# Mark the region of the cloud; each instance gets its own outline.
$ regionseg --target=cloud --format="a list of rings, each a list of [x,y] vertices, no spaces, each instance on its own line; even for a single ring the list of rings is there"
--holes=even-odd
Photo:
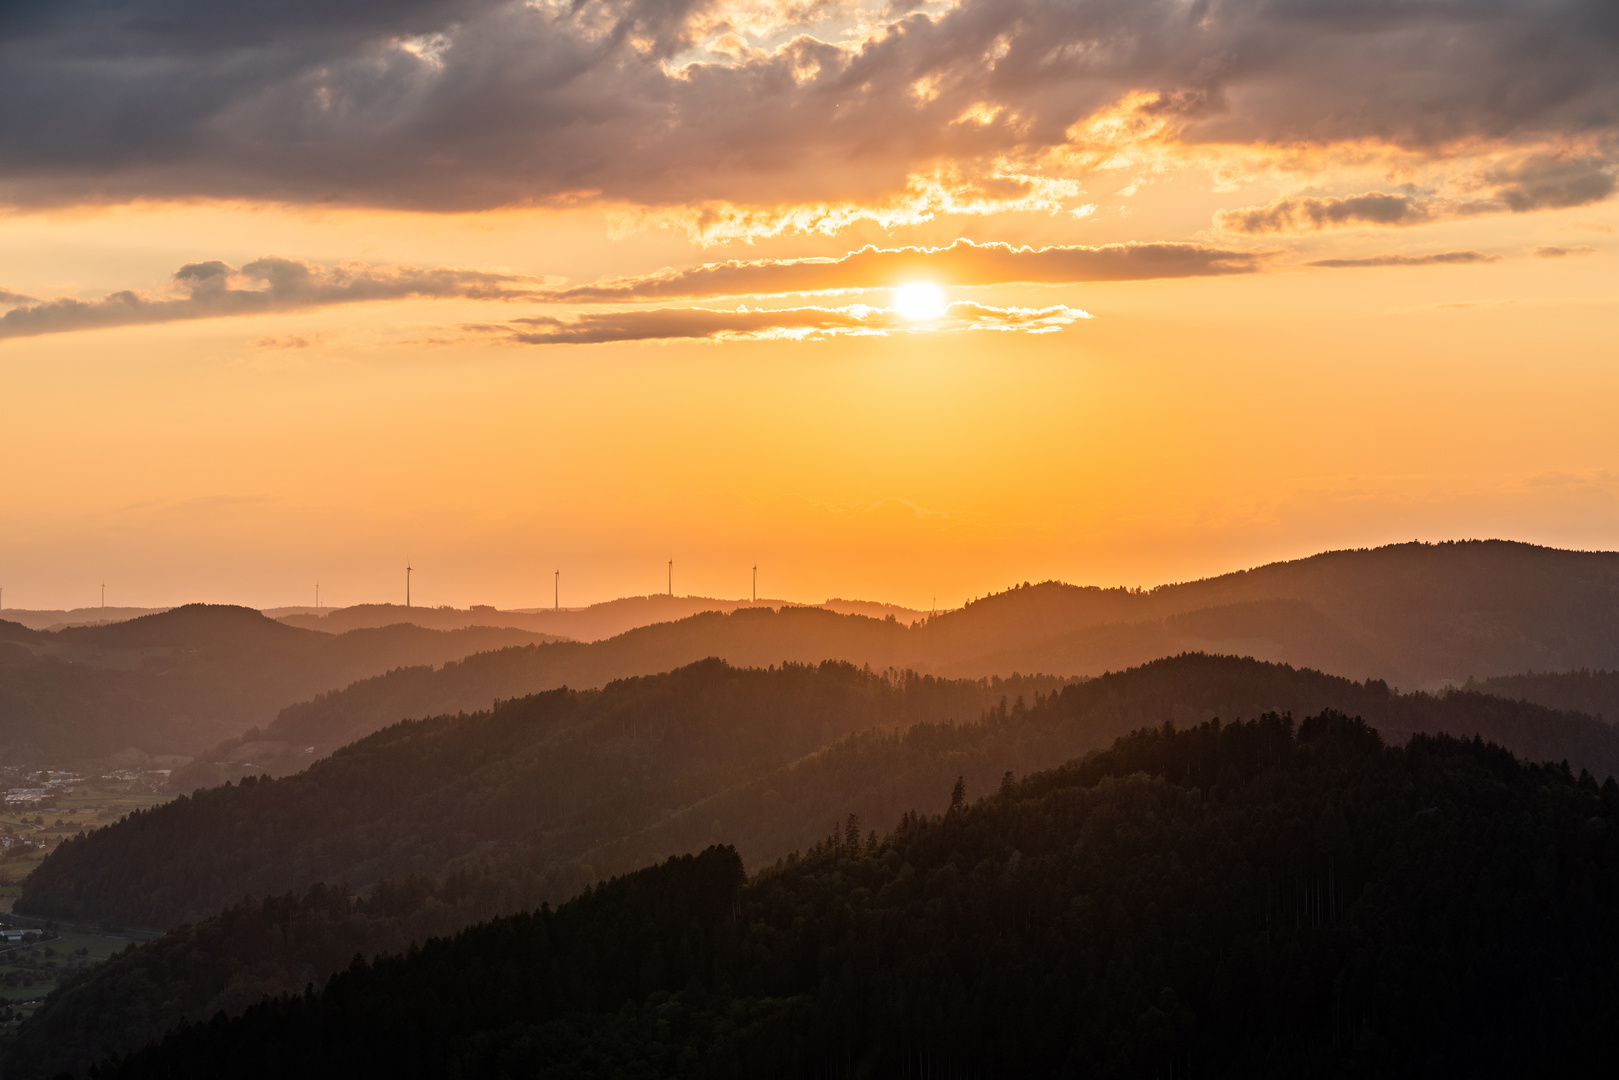
[[[35,298],[22,294],[0,289],[0,307],[12,307],[36,302]]]
[[[1573,207],[1601,201],[1613,193],[1616,186],[1614,170],[1604,159],[1591,155],[1564,155],[1543,153],[1529,156],[1517,162],[1491,170],[1486,178],[1496,186],[1492,198],[1515,212]]]
[[[1307,264],[1314,267],[1341,268],[1400,267],[1463,264],[1494,263],[1501,260],[1501,256],[1475,251],[1454,251],[1450,252],[1420,255],[1389,254],[1355,259],[1331,259],[1314,261]]]
[[[872,203],[904,193],[922,175],[989,201],[1028,194],[1049,178],[1019,167],[1056,148],[1083,150],[1073,133],[1136,93],[1167,139],[1190,144],[1266,146],[1393,145],[1431,154],[1582,139],[1607,146],[1619,127],[1619,23],[1612,0],[1413,0],[1397,3],[1333,0],[968,0],[921,9],[906,0],[726,4],[715,0],[422,0],[320,4],[303,0],[207,5],[188,0],[63,0],[9,10],[0,28],[0,198],[19,203],[210,197],[445,210],[589,199],[648,206]],[[1596,179],[1501,181],[1503,196],[1535,205],[1588,198]]]
[[[1227,231],[1250,234],[1301,233],[1347,226],[1412,226],[1440,220],[1506,212],[1519,213],[1584,205],[1604,200],[1616,190],[1615,170],[1601,156],[1536,152],[1487,167],[1468,181],[1469,191],[1446,195],[1394,195],[1378,192],[1332,197],[1285,196],[1263,206],[1217,211],[1214,223]]]
[[[466,269],[346,264],[329,269],[285,258],[267,257],[250,262],[238,270],[219,260],[187,264],[174,273],[172,291],[182,295],[152,296],[126,289],[92,301],[64,298],[29,303],[0,315],[0,339],[110,327],[152,324],[217,317],[252,315],[412,297],[447,299],[509,300],[534,298],[538,279]],[[244,283],[259,287],[234,287]]]
[[[882,335],[911,332],[954,332],[982,330],[1048,333],[1092,317],[1080,309],[1057,305],[1040,308],[996,307],[956,301],[937,321],[911,322],[892,309],[859,305],[762,310],[743,307],[728,311],[704,308],[648,309],[586,313],[568,318],[542,316],[513,320],[523,328],[512,330],[512,339],[525,344],[548,345],[684,339],[710,340],[813,339],[850,335]],[[476,327],[486,331],[504,328]]]
[[[566,303],[624,302],[633,300],[766,295],[864,290],[895,286],[916,278],[944,285],[972,286],[1018,283],[1058,284],[1255,273],[1265,256],[1186,243],[1145,243],[1035,248],[958,240],[947,247],[883,249],[871,245],[842,257],[723,262],[551,291],[545,299]]]
[[[264,336],[256,340],[254,344],[261,349],[274,350],[300,350],[317,346],[326,336],[322,334],[309,334],[305,335]]]
[[[1349,225],[1409,225],[1429,220],[1431,213],[1427,204],[1410,196],[1372,192],[1346,197],[1282,197],[1264,206],[1216,212],[1216,224],[1225,230],[1251,234],[1304,232]]]
[[[1551,259],[1595,254],[1596,248],[1589,246],[1561,247],[1557,246],[1539,246],[1532,251],[1535,257]]]

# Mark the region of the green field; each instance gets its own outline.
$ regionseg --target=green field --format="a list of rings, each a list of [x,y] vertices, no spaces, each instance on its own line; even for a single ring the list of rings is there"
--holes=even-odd
[[[33,839],[45,839],[52,847],[62,839],[93,828],[113,823],[133,810],[142,809],[167,801],[173,796],[153,791],[148,785],[119,781],[92,781],[77,786],[71,794],[55,796],[49,807],[25,806],[0,807],[0,833],[9,833]],[[0,859],[0,912],[9,909],[9,902],[19,895],[21,882],[45,857],[45,851],[30,851]]]
[[[121,936],[64,930],[52,939],[17,945],[0,945],[0,1016],[19,1017],[29,1015],[62,980],[127,948],[139,935]],[[55,796],[48,806],[0,806],[0,832],[45,841],[54,847],[60,840],[86,830],[113,823],[130,812],[165,802],[169,797],[140,782],[105,780],[80,784],[71,794]],[[6,913],[20,892],[22,881],[45,859],[46,851],[35,850],[0,858],[0,923],[28,926],[31,920],[10,918]]]
[[[12,1016],[27,1016],[63,980],[79,970],[104,960],[121,951],[131,943],[131,938],[74,932],[64,932],[53,939],[6,947],[0,951],[0,1007],[12,1009]]]

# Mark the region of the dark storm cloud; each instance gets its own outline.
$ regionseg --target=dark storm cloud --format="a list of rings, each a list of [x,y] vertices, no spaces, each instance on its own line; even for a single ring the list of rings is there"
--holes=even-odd
[[[1475,251],[1456,251],[1451,252],[1417,255],[1390,254],[1354,259],[1329,259],[1310,262],[1310,266],[1328,268],[1360,268],[1430,266],[1434,265],[1491,263],[1500,261],[1501,256]]]
[[[329,270],[285,258],[267,257],[250,262],[238,271],[219,260],[183,265],[172,277],[178,296],[154,297],[126,289],[92,301],[64,298],[18,306],[0,316],[0,339],[119,326],[152,324],[217,317],[250,315],[410,297],[504,300],[533,298],[532,280],[509,275],[450,268],[342,266]],[[251,288],[234,287],[233,282],[254,284]]]
[[[1090,317],[1086,312],[1060,305],[1037,308],[996,307],[966,302],[951,303],[939,319],[924,323],[909,321],[892,309],[859,305],[764,310],[741,307],[733,311],[698,308],[647,309],[586,313],[567,318],[544,316],[513,320],[524,327],[510,334],[516,342],[537,345],[584,344],[654,340],[737,340],[783,338],[814,338],[856,334],[882,334],[922,330],[950,332],[984,330],[1047,333]],[[500,327],[480,327],[484,330],[504,330]]]
[[[513,204],[574,194],[663,205],[722,198],[746,203],[865,198],[901,190],[906,174],[948,162],[980,162],[1064,144],[1067,130],[1134,89],[1158,95],[1146,110],[1173,119],[1183,140],[1313,144],[1338,140],[1386,141],[1421,149],[1462,141],[1612,140],[1619,111],[1619,6],[1611,0],[966,0],[935,18],[893,7],[889,31],[849,50],[804,37],[721,64],[685,65],[690,48],[727,28],[715,0],[494,3],[490,0],[256,0],[236,5],[187,0],[68,0],[0,8],[0,196],[22,202],[213,196],[446,209]],[[1500,179],[1501,195],[1512,209],[1587,201],[1603,182],[1601,166],[1594,177]],[[989,121],[962,119],[974,105],[1000,111]]]
[[[1021,283],[1056,284],[1242,274],[1258,271],[1263,256],[1187,243],[1148,243],[1034,248],[959,240],[948,247],[886,249],[869,246],[838,259],[820,258],[723,262],[636,278],[617,279],[548,293],[546,299],[567,303],[617,302],[648,299],[699,298],[872,289],[899,285],[912,278],[963,286]]]

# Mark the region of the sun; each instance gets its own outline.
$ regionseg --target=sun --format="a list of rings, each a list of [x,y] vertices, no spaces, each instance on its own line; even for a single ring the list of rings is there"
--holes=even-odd
[[[921,321],[937,319],[945,313],[947,305],[942,290],[934,284],[925,282],[912,282],[893,289],[893,302],[895,310],[903,317],[910,320]]]

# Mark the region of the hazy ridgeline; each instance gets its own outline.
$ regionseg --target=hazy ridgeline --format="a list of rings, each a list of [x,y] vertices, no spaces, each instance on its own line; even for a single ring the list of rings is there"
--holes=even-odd
[[[1559,551],[1505,542],[1471,542],[1344,551],[1149,591],[1070,586],[1054,582],[1015,588],[915,625],[815,608],[742,608],[643,627],[591,644],[572,642],[507,649],[444,665],[397,670],[283,709],[270,725],[208,751],[175,779],[179,791],[209,785],[253,771],[282,775],[308,764],[307,746],[321,755],[405,717],[484,709],[493,701],[560,687],[597,687],[613,679],[663,671],[712,656],[742,667],[829,659],[969,678],[1024,672],[1086,677],[1190,650],[1247,655],[1360,679],[1374,677],[1408,689],[1533,670],[1619,667],[1619,555]]]
[[[1619,555],[1557,551],[1501,541],[1347,550],[1149,591],[1044,584],[1015,588],[916,623],[855,615],[871,606],[834,602],[827,608],[744,608],[687,615],[694,598],[637,598],[587,609],[592,633],[654,618],[687,617],[638,627],[600,641],[545,643],[523,630],[475,628],[441,631],[398,625],[331,635],[278,623],[246,609],[194,605],[123,623],[43,632],[0,622],[0,755],[13,764],[80,767],[121,752],[197,758],[173,779],[181,792],[251,773],[289,774],[338,747],[407,717],[486,709],[493,701],[565,686],[583,690],[620,678],[662,672],[712,656],[740,666],[836,660],[973,679],[1018,672],[1087,677],[1187,651],[1245,655],[1413,689],[1537,671],[1619,668]],[[334,612],[311,622],[334,627],[399,618],[454,626],[485,613],[497,621],[508,615],[487,609],[447,612],[376,605]]]
[[[992,1075],[1008,1076],[1589,1075],[1604,1071],[1619,1004],[1619,786],[1520,761],[1488,744],[1422,736],[1391,750],[1361,723],[1330,713],[1295,726],[1281,719],[1141,733],[1090,759],[1013,782],[978,803],[906,820],[882,839],[850,824],[811,851],[747,879],[735,851],[717,847],[615,880],[561,907],[496,920],[370,965],[357,961],[322,988],[254,1005],[237,1019],[190,1026],[94,1075],[101,1077],[522,1077],[608,1075]]]
[[[437,664],[481,651],[546,639],[520,630],[479,628],[442,632],[405,624],[333,635],[288,627],[244,607],[191,605],[118,623],[40,631],[0,620],[0,765],[80,766],[129,750],[140,754],[189,756],[249,725],[269,723],[285,705],[403,665]]]
[[[1619,671],[1583,670],[1566,672],[1545,672],[1495,677],[1468,684],[1468,688],[1501,697],[1534,701],[1557,709],[1586,714],[1613,723],[1619,720]]]
[[[318,985],[355,955],[388,952],[496,916],[564,900],[591,882],[718,842],[734,845],[753,869],[816,844],[856,815],[864,832],[890,830],[907,812],[945,810],[957,776],[974,795],[998,789],[1003,777],[1049,769],[1134,730],[1283,711],[1309,716],[1331,707],[1364,716],[1398,742],[1414,731],[1480,734],[1531,759],[1563,760],[1605,776],[1619,770],[1619,733],[1601,721],[1470,692],[1432,697],[1251,660],[1187,655],[1059,689],[1050,681],[984,683],[874,674],[841,664],[740,671],[714,661],[589,692],[553,691],[476,714],[398,724],[345,749],[298,776],[203,791],[64,845],[30,878],[19,910],[46,917],[157,926],[194,922],[64,986],[21,1030],[14,1068],[45,1077],[145,1043],[180,1021],[236,1012],[260,996]],[[290,892],[279,900],[239,904],[240,897]]]

